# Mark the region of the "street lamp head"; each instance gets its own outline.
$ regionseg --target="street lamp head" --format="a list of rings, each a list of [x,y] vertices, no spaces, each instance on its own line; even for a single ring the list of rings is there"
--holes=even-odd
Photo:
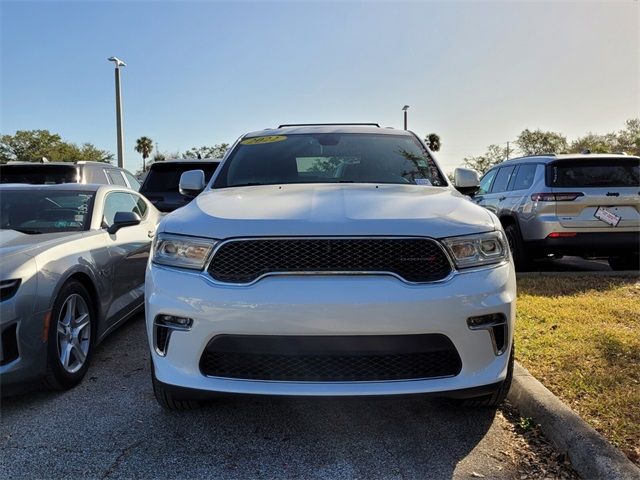
[[[409,105],[405,105],[402,109],[404,111],[406,111],[409,107]]]
[[[126,63],[123,61],[114,56],[108,58],[108,61],[114,62],[116,67],[117,68],[126,66]]]

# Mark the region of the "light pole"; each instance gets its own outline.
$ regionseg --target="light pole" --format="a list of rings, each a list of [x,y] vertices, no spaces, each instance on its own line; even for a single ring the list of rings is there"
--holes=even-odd
[[[407,120],[407,111],[409,107],[409,105],[405,105],[402,109],[404,113],[404,130],[407,130],[408,123]]]
[[[123,162],[124,162],[123,154],[124,148],[123,134],[122,117],[121,95],[120,76],[120,67],[126,66],[126,63],[116,57],[111,57],[107,60],[115,63],[115,84],[116,106],[117,137],[117,155],[118,167],[124,168]]]

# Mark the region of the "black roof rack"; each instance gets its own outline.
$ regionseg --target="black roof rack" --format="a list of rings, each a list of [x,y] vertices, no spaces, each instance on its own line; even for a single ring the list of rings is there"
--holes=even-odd
[[[291,127],[319,126],[371,126],[380,128],[379,123],[308,123],[306,124],[283,124],[278,126],[278,128]]]

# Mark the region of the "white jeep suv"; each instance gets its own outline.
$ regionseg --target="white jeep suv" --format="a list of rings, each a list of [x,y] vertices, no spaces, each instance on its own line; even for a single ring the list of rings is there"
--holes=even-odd
[[[152,360],[153,387],[158,402],[167,409],[185,409],[198,405],[198,401],[222,393],[319,396],[427,394],[458,398],[474,405],[496,406],[505,396],[511,383],[516,289],[514,269],[500,222],[495,215],[465,198],[450,185],[424,144],[412,132],[353,125],[296,125],[250,133],[237,141],[206,188],[202,170],[183,173],[180,191],[197,197],[190,204],[166,216],[158,229],[146,277],[146,320]]]

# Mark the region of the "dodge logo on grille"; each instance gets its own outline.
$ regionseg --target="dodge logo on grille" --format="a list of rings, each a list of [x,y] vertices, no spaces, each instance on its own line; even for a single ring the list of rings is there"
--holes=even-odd
[[[427,261],[428,262],[432,262],[436,260],[437,259],[433,256],[429,256],[427,257],[402,257],[401,256],[400,261],[405,262],[411,262],[415,261],[419,262],[423,262]]]

